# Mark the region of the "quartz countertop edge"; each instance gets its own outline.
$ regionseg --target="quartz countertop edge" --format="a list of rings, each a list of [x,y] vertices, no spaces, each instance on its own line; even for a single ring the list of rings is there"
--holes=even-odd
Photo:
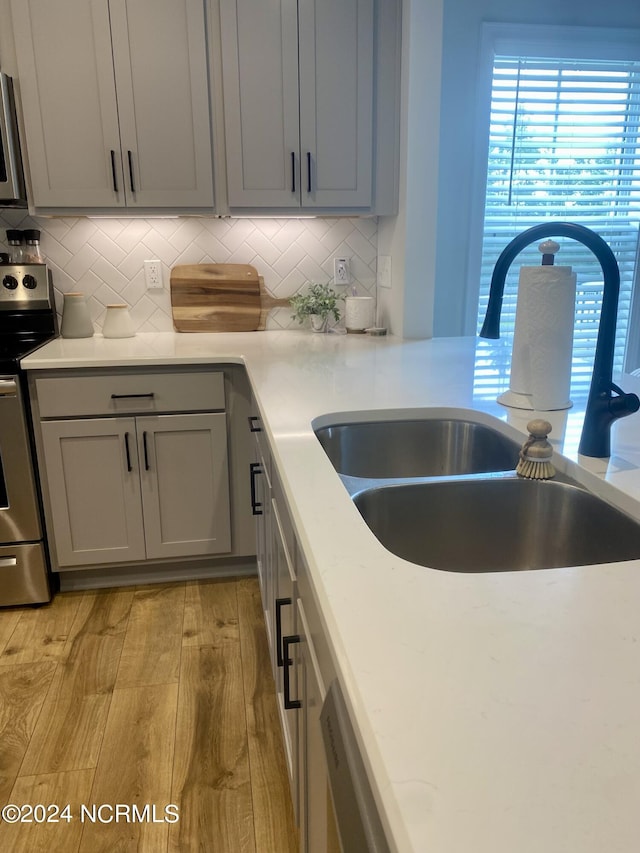
[[[637,848],[640,789],[640,561],[529,572],[458,574],[422,568],[391,555],[372,536],[314,436],[312,423],[336,412],[349,419],[361,412],[432,408],[466,408],[499,420],[501,430],[521,437],[532,414],[504,409],[494,398],[508,387],[508,351],[501,343],[448,338],[423,341],[286,331],[216,334],[144,333],[128,339],[56,339],[22,360],[28,371],[244,363],[275,457],[340,674],[393,849],[421,853],[602,853],[630,853]],[[576,456],[583,411],[578,405],[566,412],[543,414],[554,426],[553,443],[568,456],[567,469],[600,494],[640,518],[640,422],[632,416],[615,425],[611,460],[586,460]],[[487,369],[496,388],[488,390]]]

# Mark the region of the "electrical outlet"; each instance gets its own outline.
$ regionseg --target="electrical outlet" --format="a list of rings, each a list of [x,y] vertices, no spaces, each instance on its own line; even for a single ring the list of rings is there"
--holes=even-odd
[[[351,280],[349,258],[340,258],[336,257],[334,260],[334,283],[338,285],[347,285]]]
[[[391,256],[379,255],[377,259],[377,283],[379,287],[391,289],[392,285],[391,272]]]
[[[163,289],[162,270],[161,261],[157,260],[145,260],[144,264],[145,280],[147,289]]]

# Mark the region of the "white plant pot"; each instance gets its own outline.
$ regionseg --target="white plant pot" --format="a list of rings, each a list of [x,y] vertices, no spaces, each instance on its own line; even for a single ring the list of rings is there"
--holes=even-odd
[[[311,314],[313,315],[309,315],[311,324],[312,331],[317,333],[321,333],[326,331],[328,322],[328,318],[321,315]]]

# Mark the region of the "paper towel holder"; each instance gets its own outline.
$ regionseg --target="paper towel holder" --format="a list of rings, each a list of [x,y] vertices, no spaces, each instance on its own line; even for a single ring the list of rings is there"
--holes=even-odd
[[[530,411],[557,411],[567,409],[573,405],[570,396],[576,285],[576,276],[571,267],[555,267],[555,255],[560,251],[560,244],[547,238],[537,246],[542,256],[540,267],[521,267],[519,280],[509,389],[498,396],[497,401],[507,407]]]

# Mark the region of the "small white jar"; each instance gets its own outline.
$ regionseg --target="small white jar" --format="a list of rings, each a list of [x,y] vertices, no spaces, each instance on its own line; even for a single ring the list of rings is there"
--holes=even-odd
[[[367,296],[351,296],[345,298],[345,326],[348,333],[364,333],[366,329],[374,326],[374,311],[375,309],[373,297]]]
[[[78,292],[71,292],[63,294],[63,307],[61,327],[60,331],[63,338],[84,338],[93,336],[94,331],[84,293]]]
[[[102,331],[104,338],[125,338],[134,336],[135,332],[130,314],[128,304],[111,304],[106,306],[106,312]]]

